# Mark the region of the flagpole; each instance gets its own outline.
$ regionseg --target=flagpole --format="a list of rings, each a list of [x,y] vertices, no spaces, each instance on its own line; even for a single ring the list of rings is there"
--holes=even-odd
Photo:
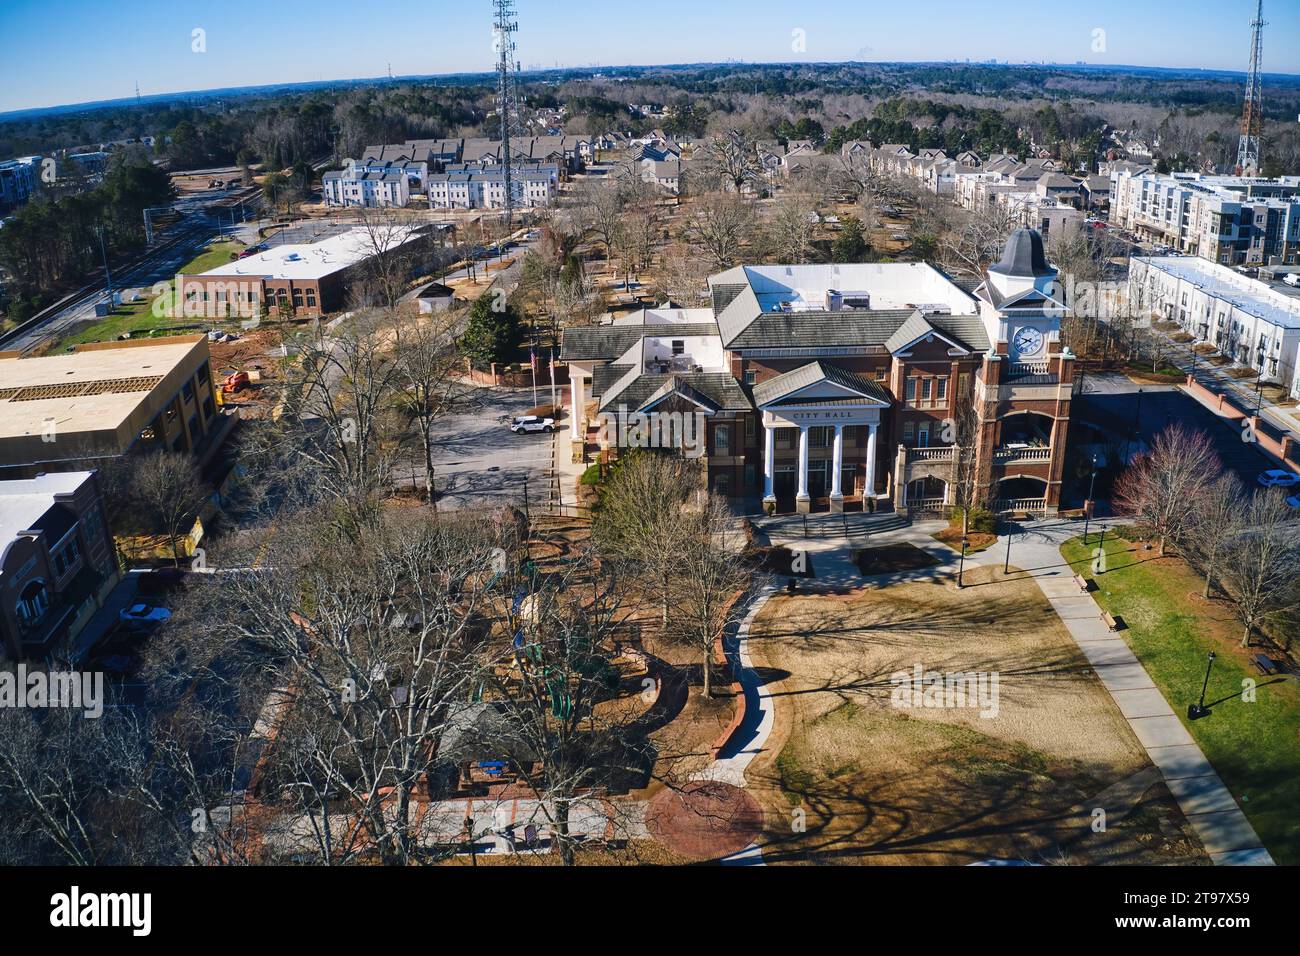
[[[553,409],[557,409],[556,378],[556,371],[554,353],[552,348],[549,368],[550,380],[551,402]]]
[[[537,363],[535,349],[530,349],[530,365],[532,377],[532,395],[534,408],[537,404],[537,388],[536,377]]]

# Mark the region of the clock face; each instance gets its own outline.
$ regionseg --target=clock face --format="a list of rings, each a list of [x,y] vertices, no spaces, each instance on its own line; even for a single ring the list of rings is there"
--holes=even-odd
[[[1012,343],[1017,354],[1024,355],[1032,355],[1038,353],[1042,348],[1044,341],[1043,332],[1031,327],[1022,327],[1015,333]]]

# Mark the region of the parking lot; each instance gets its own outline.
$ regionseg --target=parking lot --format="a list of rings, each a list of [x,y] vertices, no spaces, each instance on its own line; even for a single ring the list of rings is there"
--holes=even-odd
[[[471,391],[466,408],[441,420],[435,427],[438,445],[435,455],[435,486],[439,506],[457,508],[475,505],[512,503],[523,506],[526,484],[530,506],[544,506],[552,494],[556,435],[568,440],[559,424],[556,433],[513,434],[507,427],[508,419],[520,415],[534,405],[532,389],[513,390],[478,388]],[[537,402],[544,404],[550,401],[549,389],[538,389]],[[412,465],[415,482],[423,482],[422,465]],[[405,471],[399,470],[398,481],[409,480]]]

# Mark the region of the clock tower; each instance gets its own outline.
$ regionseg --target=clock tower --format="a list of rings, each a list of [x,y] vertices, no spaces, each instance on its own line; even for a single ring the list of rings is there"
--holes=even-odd
[[[1001,259],[987,270],[984,282],[976,292],[987,333],[997,352],[1008,355],[1013,362],[1044,362],[1059,339],[1060,322],[1065,306],[1057,271],[1048,264],[1041,235],[1035,230],[1021,227],[1010,236]]]

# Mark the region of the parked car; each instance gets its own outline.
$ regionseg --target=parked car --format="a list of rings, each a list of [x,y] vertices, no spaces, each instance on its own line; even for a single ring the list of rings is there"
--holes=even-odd
[[[1287,506],[1294,508],[1300,508],[1300,492],[1299,492],[1290,496],[1285,499]]]
[[[1300,476],[1288,471],[1280,469],[1271,469],[1261,473],[1256,480],[1262,487],[1290,487],[1300,482]]]
[[[134,624],[157,625],[170,619],[172,612],[164,607],[142,602],[131,605],[119,612],[119,618],[124,622]]]
[[[556,426],[554,418],[529,415],[517,417],[511,420],[509,427],[512,432],[519,434],[530,432],[539,432],[550,433],[555,431]]]

